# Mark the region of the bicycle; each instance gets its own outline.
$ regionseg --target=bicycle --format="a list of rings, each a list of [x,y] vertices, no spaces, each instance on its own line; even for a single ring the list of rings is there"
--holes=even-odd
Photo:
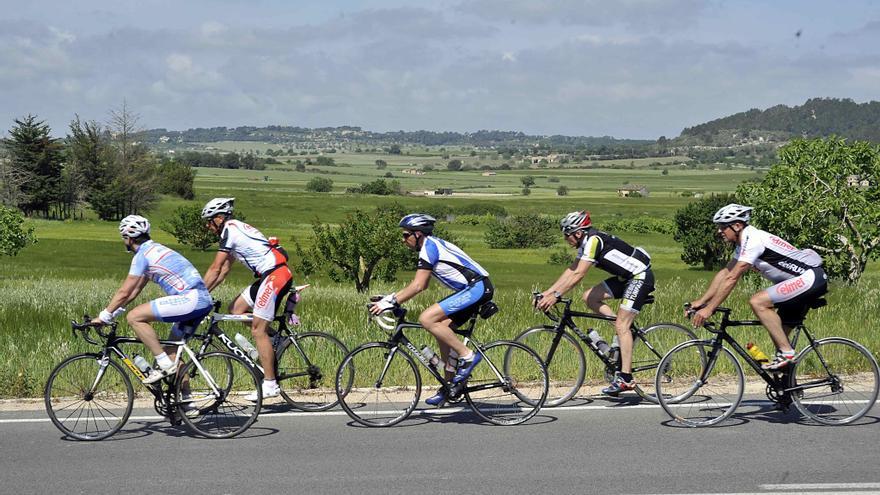
[[[865,347],[853,340],[837,337],[815,339],[803,323],[796,327],[791,341],[794,348],[802,333],[810,344],[799,352],[791,364],[779,371],[767,371],[726,331],[729,327],[762,326],[759,320],[730,320],[731,309],[720,307],[714,312],[723,314],[720,324],[706,322],[703,327],[715,335],[712,339],[688,341],[672,349],[663,359],[660,366],[672,380],[656,383],[662,408],[677,422],[694,427],[715,425],[730,417],[741,402],[744,392],[744,375],[742,367],[730,349],[740,356],[766,383],[765,396],[786,411],[791,404],[803,415],[821,424],[838,425],[852,423],[865,415],[877,400],[880,377],[877,361]],[[809,308],[814,309],[827,305],[825,299],[818,299],[808,304]],[[691,316],[697,309],[688,304],[684,306]]]
[[[604,367],[606,381],[610,382],[616,372],[620,370],[620,352],[604,354],[592,341],[586,333],[577,327],[572,318],[587,318],[613,323],[617,317],[594,313],[580,312],[571,310],[572,299],[559,297],[552,310],[544,313],[556,325],[543,325],[529,328],[518,335],[514,340],[525,344],[539,353],[552,379],[551,388],[545,406],[550,407],[559,406],[574,397],[581,387],[586,375],[586,360],[584,350],[578,339],[598,358]],[[671,323],[658,323],[641,329],[634,322],[631,327],[633,342],[632,374],[636,385],[635,391],[641,397],[653,403],[657,403],[654,391],[655,370],[666,351],[682,342],[695,339],[696,335],[685,327]],[[654,303],[654,296],[648,296],[645,305]],[[540,292],[532,292],[535,300],[541,297]],[[561,304],[563,309],[557,307]]]
[[[299,318],[294,312],[301,293],[308,285],[295,287],[289,298],[284,314],[276,317],[277,330],[270,327],[269,331],[275,358],[276,379],[281,387],[281,395],[288,404],[303,411],[323,411],[333,408],[338,402],[333,381],[340,362],[349,352],[346,346],[332,335],[318,331],[296,332],[295,327],[299,325]],[[207,331],[194,337],[204,340],[199,352],[204,353],[211,345],[215,349],[231,352],[242,359],[263,379],[264,369],[253,358],[223,332],[219,324],[228,321],[247,323],[253,322],[253,314],[236,315],[219,313],[221,303],[216,300]],[[214,338],[219,340],[222,345],[218,345]]]
[[[443,374],[444,363],[440,363],[440,370],[414,346],[404,333],[408,329],[422,329],[421,324],[405,321],[407,310],[399,306],[390,311],[393,316],[380,315],[371,319],[390,334],[388,340],[371,342],[359,346],[345,357],[337,374],[337,393],[342,407],[351,418],[362,425],[372,427],[385,427],[394,425],[406,419],[415,409],[419,401],[421,390],[421,376],[415,364],[414,356],[446,391],[449,403],[458,403],[465,400],[473,411],[484,420],[497,425],[513,425],[523,423],[538,413],[546,398],[549,383],[546,370],[537,354],[523,344],[502,339],[484,345],[472,336],[478,317],[487,319],[497,312],[497,306],[489,301],[461,328],[454,331],[465,337],[465,343],[483,356],[483,362],[476,366],[466,382],[458,384],[447,382]],[[348,378],[353,377],[353,387],[345,391]]]
[[[80,332],[85,341],[103,347],[99,353],[85,353],[68,357],[52,370],[44,390],[45,406],[51,420],[58,429],[71,438],[89,441],[105,439],[118,432],[127,421],[133,408],[134,396],[131,380],[117,360],[121,361],[140,382],[147,376],[123,350],[122,346],[141,343],[137,338],[117,336],[117,323],[110,324],[108,332],[103,326],[90,323],[90,318],[86,315],[83,323],[71,322],[74,337]],[[210,438],[231,438],[247,430],[258,417],[262,401],[257,376],[242,358],[224,352],[194,353],[184,340],[160,340],[162,346],[177,346],[176,362],[180,366],[177,374],[145,386],[154,397],[154,409],[174,426],[183,422],[195,433]],[[251,391],[257,388],[257,402],[243,400],[243,391]],[[89,334],[94,329],[97,340]],[[182,362],[184,353],[189,361]]]

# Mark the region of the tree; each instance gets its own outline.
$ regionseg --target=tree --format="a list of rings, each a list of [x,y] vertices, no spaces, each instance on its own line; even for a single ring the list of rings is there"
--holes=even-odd
[[[454,160],[450,160],[447,164],[447,169],[451,171],[457,171],[461,169],[462,168],[462,164],[461,160],[457,159],[452,159]]]
[[[332,179],[321,177],[314,177],[306,184],[305,189],[311,192],[328,192],[332,191],[333,183]]]
[[[826,272],[831,276],[854,284],[863,273],[868,260],[880,258],[880,146],[865,142],[847,142],[843,138],[832,137],[827,139],[795,140],[779,150],[779,163],[773,166],[761,182],[747,182],[740,185],[736,193],[745,205],[754,207],[753,222],[761,228],[780,236],[800,248],[812,248],[822,255]]]
[[[157,169],[158,181],[158,192],[165,194],[171,194],[187,200],[191,200],[195,198],[193,184],[196,173],[194,169],[186,164],[172,160],[165,159]]]
[[[298,272],[308,275],[316,271],[325,271],[335,282],[354,281],[357,292],[364,292],[368,290],[373,279],[377,278],[384,281],[392,281],[398,269],[416,265],[414,254],[407,249],[400,240],[399,217],[397,212],[377,210],[374,214],[357,210],[346,216],[345,220],[338,226],[322,224],[316,219],[312,224],[314,237],[313,248],[307,252],[297,247],[300,261],[297,267]]]
[[[520,180],[523,185],[523,186],[527,188],[532,186],[535,185],[535,181],[534,177],[530,175],[527,175],[522,177],[521,178]]]
[[[734,196],[726,194],[705,197],[689,204],[675,213],[675,231],[673,235],[674,240],[682,244],[682,250],[681,259],[686,263],[693,266],[701,266],[706,270],[718,269],[729,260],[732,252],[732,247],[726,244],[717,234],[717,227],[711,220],[716,211],[727,204],[735,202]]]
[[[298,159],[295,165],[295,170],[298,172],[305,172],[306,170],[305,164],[303,163],[299,160]]]
[[[29,225],[24,225],[24,219],[21,213],[16,209],[0,205],[0,256],[14,256],[22,249],[29,245],[37,242],[34,232],[34,227]]]
[[[201,216],[201,207],[196,205],[180,206],[173,212],[171,217],[159,225],[161,229],[171,234],[181,244],[205,251],[218,241],[217,235],[208,230],[205,226],[205,221]],[[235,218],[245,222],[245,217],[237,208]]]
[[[401,149],[399,145],[395,144],[394,144],[389,147],[388,152],[390,154],[396,155],[400,155],[401,153]]]
[[[50,215],[50,208],[56,204],[59,198],[58,187],[62,172],[62,146],[59,140],[50,136],[51,128],[43,121],[39,121],[36,116],[29,115],[21,119],[14,119],[15,125],[9,132],[10,138],[3,140],[13,169],[24,179],[19,186],[19,206],[27,216],[41,211],[47,219]]]
[[[321,166],[335,166],[335,161],[333,158],[325,156],[321,156],[317,157],[316,161],[316,165]]]
[[[532,214],[519,215],[490,223],[485,235],[486,242],[489,247],[499,249],[549,247],[556,243],[556,222],[551,219]]]
[[[384,160],[379,159],[375,161],[375,164],[378,170],[383,170],[387,167],[388,163]]]
[[[567,196],[569,191],[568,187],[564,185],[560,185],[557,189],[557,195],[560,196]]]
[[[528,187],[524,187],[523,189],[522,187],[521,193],[523,196],[527,196],[531,194],[531,189]]]

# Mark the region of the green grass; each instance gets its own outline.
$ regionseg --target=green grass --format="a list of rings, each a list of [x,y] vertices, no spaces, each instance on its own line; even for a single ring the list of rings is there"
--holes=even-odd
[[[437,202],[457,206],[479,201],[496,201],[512,213],[534,212],[558,217],[572,210],[589,208],[597,225],[614,218],[646,215],[668,219],[690,199],[679,196],[682,191],[729,191],[755,173],[741,170],[709,171],[672,171],[665,177],[656,170],[562,170],[558,169],[501,171],[496,177],[482,177],[479,172],[440,172],[426,176],[401,179],[407,189],[416,184],[424,188],[479,186],[481,192],[519,191],[519,176],[534,175],[539,185],[531,196],[493,194],[479,197],[386,197],[304,193],[304,184],[313,174],[281,171],[198,170],[195,202],[165,197],[148,216],[154,226],[154,238],[180,251],[204,272],[215,254],[182,247],[158,227],[180,204],[202,204],[214,196],[235,196],[237,208],[264,233],[277,236],[287,244],[293,238],[308,247],[313,219],[334,224],[356,209],[368,211],[394,200],[415,211]],[[126,274],[131,258],[122,246],[115,223],[92,219],[74,222],[33,221],[39,243],[22,251],[17,257],[0,259],[0,345],[5,351],[0,367],[0,394],[4,396],[39,396],[50,370],[67,355],[96,349],[71,336],[69,322],[86,312],[95,316],[106,304]],[[526,328],[548,321],[529,307],[531,289],[547,287],[557,278],[563,267],[547,264],[551,250],[567,248],[562,240],[552,249],[494,250],[487,247],[483,239],[484,228],[453,223],[448,226],[466,251],[488,269],[497,288],[496,299],[502,312],[480,326],[477,334],[483,341],[513,337]],[[366,341],[385,337],[378,327],[368,325],[364,306],[367,295],[356,293],[351,285],[334,283],[323,276],[304,277],[294,273],[296,283],[312,283],[300,310],[306,327],[330,331],[351,348]],[[627,242],[645,247],[652,256],[657,282],[657,302],[638,317],[641,323],[665,321],[684,323],[680,305],[699,296],[713,274],[687,267],[680,260],[680,248],[668,235],[619,233]],[[874,330],[880,322],[880,278],[874,262],[858,287],[832,286],[829,306],[815,312],[808,321],[818,336],[840,335],[855,338],[876,354],[880,349],[880,338]],[[372,164],[377,158],[389,160],[387,155],[363,155],[355,166],[327,168],[342,174],[330,176],[339,190],[383,175]],[[253,280],[245,268],[237,266],[214,295],[227,302]],[[729,299],[739,317],[751,317],[746,305],[748,294],[770,284],[749,278]],[[649,185],[653,195],[647,198],[618,198],[615,189],[625,181]],[[435,285],[409,304],[413,316],[445,295],[447,291]],[[743,341],[754,340],[765,350],[773,349],[765,330],[744,328],[736,331]],[[374,285],[369,292],[382,293],[402,287],[413,274],[401,271],[395,284]],[[606,273],[593,269],[581,285],[578,292],[606,278]],[[138,304],[161,295],[151,284],[134,304]],[[425,331],[409,333],[418,346],[431,343]],[[587,357],[591,380],[602,375],[595,360]],[[557,197],[553,191],[558,184],[569,185],[572,196]],[[609,341],[612,329],[607,325],[597,327]],[[168,324],[155,324],[161,336],[167,332]],[[560,178],[559,184],[546,181],[551,174]]]

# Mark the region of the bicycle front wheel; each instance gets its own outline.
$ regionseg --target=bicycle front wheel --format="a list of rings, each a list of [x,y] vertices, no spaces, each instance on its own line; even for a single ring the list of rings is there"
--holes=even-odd
[[[386,342],[374,342],[360,346],[347,355],[343,360],[336,375],[336,392],[341,406],[352,419],[365,426],[374,427],[385,427],[394,425],[407,418],[417,406],[421,389],[421,379],[413,359],[398,347]]]
[[[175,401],[181,409],[179,413],[180,418],[195,432],[209,438],[232,438],[248,429],[256,420],[261,408],[262,397],[260,380],[255,372],[240,358],[226,352],[213,352],[198,357],[197,361],[191,361],[186,364],[180,373],[176,384]],[[196,411],[185,412],[182,406],[188,403],[194,404]],[[246,396],[256,391],[256,401],[250,401]]]
[[[744,391],[744,375],[740,363],[729,350],[723,347],[714,348],[711,341],[690,341],[675,347],[660,361],[659,366],[663,373],[657,375],[655,383],[657,397],[662,408],[673,419],[687,426],[700,427],[718,424],[731,416],[741,402]]]
[[[546,326],[537,326],[526,330],[513,340],[527,346],[536,352],[546,367],[550,382],[547,398],[543,407],[554,407],[565,403],[576,395],[583,383],[586,371],[586,361],[583,349],[575,339],[568,333],[563,331],[559,341],[551,356],[550,351],[557,332],[555,328]]]
[[[331,335],[320,332],[308,332],[287,337],[279,348],[277,356],[277,377],[280,383],[282,396],[293,407],[307,411],[324,411],[333,407],[339,402],[334,387],[335,375],[348,350],[343,343]],[[351,373],[343,383],[344,387],[351,387]]]
[[[815,341],[814,345],[803,350],[792,365],[790,386],[793,403],[802,414],[820,423],[831,425],[839,425],[851,423],[864,416],[876,402],[880,380],[877,361],[865,347],[851,340],[842,338],[828,338]]]
[[[105,439],[118,432],[126,422],[132,410],[134,396],[130,379],[120,365],[112,360],[106,361],[106,367],[102,368],[101,356],[97,354],[82,354],[67,358],[57,366],[51,373],[44,390],[44,399],[47,412],[54,425],[67,436],[79,440],[91,441]]]
[[[512,341],[495,341],[479,348],[476,352],[481,352],[484,362],[477,365],[468,379],[465,391],[466,400],[474,412],[487,421],[499,425],[513,425],[522,423],[533,417],[541,408],[547,397],[549,385],[548,374],[540,356],[531,349],[521,343]]]
[[[635,390],[638,395],[652,403],[657,403],[655,384],[655,379],[658,372],[658,365],[669,350],[684,342],[697,339],[696,335],[688,329],[680,325],[668,323],[660,323],[645,328],[640,335],[634,337],[632,364],[632,373],[636,386]],[[668,380],[664,370],[660,369],[661,379]]]

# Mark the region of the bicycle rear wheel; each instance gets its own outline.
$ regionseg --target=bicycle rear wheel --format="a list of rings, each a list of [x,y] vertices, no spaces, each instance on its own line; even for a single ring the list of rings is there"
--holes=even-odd
[[[118,432],[126,422],[132,410],[134,396],[130,379],[120,365],[112,360],[107,360],[107,365],[101,373],[101,356],[97,354],[82,354],[67,358],[57,366],[51,373],[44,390],[44,399],[47,412],[54,425],[67,436],[79,440],[91,441],[105,439]]]
[[[655,384],[659,363],[670,349],[684,342],[697,339],[696,335],[688,329],[680,325],[668,323],[662,323],[649,326],[642,331],[641,337],[634,336],[632,366],[632,373],[636,386],[635,390],[638,395],[652,403],[657,403]],[[666,381],[665,371],[661,371],[661,377]]]
[[[338,402],[334,386],[337,371],[341,362],[348,353],[348,348],[332,335],[320,332],[308,332],[285,338],[277,353],[277,377],[281,386],[281,395],[293,407],[307,411],[322,411],[334,407]],[[349,368],[349,376],[341,383],[346,392],[351,386],[351,368]],[[295,339],[295,343],[290,339]]]
[[[190,416],[179,410],[179,416],[194,432],[209,438],[231,438],[247,430],[256,420],[261,408],[262,397],[260,380],[255,372],[240,358],[226,352],[213,352],[198,357],[198,361],[189,361],[183,368],[176,383],[175,399],[176,404],[194,403],[198,409],[198,414]],[[244,397],[257,389],[257,402],[251,402]]]
[[[728,349],[720,347],[715,352],[711,341],[690,341],[675,347],[660,361],[659,368],[664,370],[663,374],[658,374],[655,383],[657,397],[661,406],[670,417],[680,423],[694,427],[708,426],[720,423],[732,415],[741,401],[744,391],[744,375],[740,363]]]
[[[831,425],[841,425],[851,423],[864,416],[877,401],[880,378],[877,361],[865,347],[851,340],[842,338],[828,338],[815,341],[814,345],[803,350],[792,365],[790,387],[796,389],[791,392],[793,403],[802,414],[820,423]]]
[[[336,392],[341,406],[352,419],[365,426],[374,427],[385,427],[394,425],[407,418],[417,406],[421,389],[421,379],[413,359],[398,347],[386,342],[374,342],[360,346],[347,355],[342,362],[336,375]]]
[[[513,425],[522,423],[533,417],[541,408],[547,397],[549,385],[548,374],[541,358],[533,350],[519,342],[509,341],[495,341],[479,348],[476,352],[480,352],[484,358],[484,362],[476,366],[466,383],[465,396],[468,403],[475,413],[487,421],[499,425]]]
[[[565,403],[576,395],[583,383],[586,371],[586,361],[583,349],[575,339],[568,332],[563,332],[551,360],[549,354],[552,343],[557,334],[555,328],[546,326],[537,326],[526,330],[513,340],[524,344],[536,352],[546,367],[550,382],[547,398],[543,407],[554,407]]]

